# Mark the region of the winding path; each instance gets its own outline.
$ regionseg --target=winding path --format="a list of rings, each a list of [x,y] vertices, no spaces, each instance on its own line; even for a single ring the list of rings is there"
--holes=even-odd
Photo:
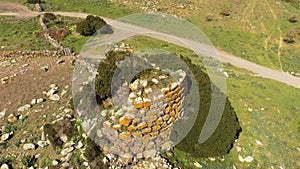
[[[291,75],[291,74],[281,71],[271,69],[254,63],[233,55],[218,49],[217,50],[218,56],[221,62],[229,63],[237,67],[243,68],[249,70],[262,77],[267,78],[278,81],[297,88],[300,88],[300,78]],[[114,27],[135,32],[145,31],[145,28],[140,27],[133,25],[117,21],[113,21],[112,19],[107,18],[103,18],[106,22]],[[153,34],[145,35],[154,38],[163,40],[177,45],[184,46],[179,42],[171,38],[167,38],[171,36],[169,36],[158,32],[153,31]],[[52,13],[61,15],[65,16],[74,17],[85,18],[88,14],[83,13],[69,12],[52,12]],[[30,16],[36,16],[40,14],[38,13],[27,10],[22,10],[21,12],[29,13]],[[0,13],[0,15],[6,14],[15,15],[22,15],[16,11],[10,11],[12,12]],[[203,54],[210,55],[209,51],[202,50]],[[185,39],[178,37],[174,37],[181,41],[186,41]],[[203,47],[203,44],[198,44],[196,44]]]

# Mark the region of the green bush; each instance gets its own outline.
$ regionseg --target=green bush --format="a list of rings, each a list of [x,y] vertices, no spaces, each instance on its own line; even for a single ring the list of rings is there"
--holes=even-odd
[[[96,31],[101,29],[102,28],[103,28],[103,32],[101,33],[112,33],[112,29],[108,26],[104,26],[107,25],[105,21],[101,18],[96,16],[90,15],[88,15],[85,20],[82,21],[77,24],[77,26],[76,31],[80,33],[81,35],[86,36],[90,36],[97,32]]]
[[[63,143],[60,139],[57,132],[53,127],[51,124],[48,123],[44,125],[44,131],[47,136],[48,134],[48,138],[51,144],[54,148],[61,147]]]
[[[25,167],[29,167],[34,166],[35,162],[36,164],[37,159],[33,156],[32,156],[26,155],[28,156],[25,156],[21,158],[21,162]]]
[[[32,4],[41,3],[41,0],[27,0],[27,4],[28,3]]]
[[[95,90],[97,97],[101,100],[103,100],[109,97],[111,97],[111,83],[116,67],[117,69],[116,62],[126,59],[124,58],[130,54],[125,52],[119,52],[111,51],[106,54],[107,59],[106,59],[99,64],[98,71],[98,75],[96,76],[95,83]]]
[[[46,22],[52,21],[56,19],[57,17],[56,18],[55,14],[51,13],[46,13],[45,12],[43,21]]]

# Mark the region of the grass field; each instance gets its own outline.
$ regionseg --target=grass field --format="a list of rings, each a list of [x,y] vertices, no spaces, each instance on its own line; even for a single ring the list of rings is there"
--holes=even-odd
[[[0,20],[0,42],[1,50],[9,51],[12,50],[16,51],[23,50],[49,50],[53,49],[53,48],[50,43],[44,40],[43,36],[43,32],[38,22],[38,18],[33,18],[25,21],[15,22],[7,22],[7,20]]]
[[[181,0],[174,1],[168,0],[156,3],[148,3],[145,1],[134,0],[125,4],[133,8],[142,8],[146,11],[158,11],[173,14],[185,18],[202,30],[217,47],[251,61],[270,68],[292,72],[300,72],[300,61],[296,53],[300,52],[299,48],[300,44],[300,34],[295,39],[295,43],[291,44],[284,43],[283,40],[289,32],[300,28],[300,22],[291,23],[287,20],[292,16],[300,17],[300,0],[294,0],[289,2],[276,0],[268,1],[254,1],[250,0],[242,1],[229,1],[231,0],[219,1],[215,0],[211,1],[206,0],[200,1],[193,0],[188,4]],[[229,16],[224,16],[220,14],[223,10],[228,11]],[[206,16],[210,16],[211,21],[206,20]],[[118,0],[117,3],[123,3]]]
[[[193,162],[199,162],[205,168],[234,168],[233,165],[237,168],[271,168],[272,166],[275,168],[300,168],[299,160],[300,156],[299,151],[299,122],[300,118],[296,115],[299,113],[300,105],[297,100],[300,96],[299,90],[271,80],[251,76],[246,72],[242,71],[230,66],[226,67],[230,76],[227,80],[228,96],[236,112],[243,130],[238,141],[234,146],[230,153],[222,158],[216,158],[214,162],[212,158],[205,159],[203,158],[194,158],[190,155],[175,149],[175,159],[178,160],[180,165],[189,168],[193,168]],[[253,157],[253,162],[241,162],[239,155],[243,158],[249,156]]]
[[[234,146],[230,153],[222,158],[196,158],[189,154],[178,149],[174,149],[174,156],[169,159],[178,161],[179,165],[188,168],[194,168],[194,162],[198,162],[205,168],[269,168],[273,167],[294,168],[300,167],[299,159],[300,157],[299,150],[299,123],[300,119],[297,115],[300,110],[300,104],[297,99],[300,97],[300,90],[275,81],[254,76],[248,71],[234,67],[228,64],[224,64],[224,68],[229,75],[227,79],[228,96],[231,103],[236,112],[243,130],[238,141]],[[177,53],[188,57],[193,56],[193,52],[184,48],[163,42],[140,36],[125,41],[137,50],[149,48],[158,48]],[[252,162],[242,162],[242,160],[248,156],[254,157]]]
[[[118,1],[112,3],[108,1],[92,0],[85,1],[81,0],[64,0],[62,1],[55,0],[51,1],[46,1],[43,5],[46,11],[69,11],[90,13],[113,18],[117,18],[137,12],[147,11],[151,11],[155,10],[160,12],[164,12],[177,15],[185,18],[202,30],[209,38],[215,46],[238,56],[267,67],[274,69],[300,73],[300,58],[296,56],[300,51],[300,34],[295,39],[295,43],[291,44],[284,43],[283,40],[289,32],[300,28],[300,21],[293,23],[288,22],[288,18],[294,15],[300,18],[299,6],[300,0],[284,1],[277,0],[267,1],[254,1],[250,0],[240,1],[229,1],[231,0],[219,1],[215,0],[211,1],[206,0],[200,1],[192,0],[188,6],[185,1],[179,0],[175,1],[169,0],[155,3],[137,0],[135,0],[125,3]],[[219,13],[224,10],[228,11],[229,16],[224,16]],[[24,4],[24,0],[8,0],[10,1]],[[206,18],[208,16],[212,17],[212,21],[207,21]],[[71,43],[75,40],[71,37],[67,42]]]
[[[93,14],[94,14],[111,18],[117,18],[123,16],[124,16],[137,12],[137,11],[138,10],[127,7],[124,5],[112,3],[108,0],[53,0],[49,1],[45,0],[47,1],[43,1],[42,5],[45,11],[62,11],[81,12]],[[26,0],[3,0],[10,2],[19,3],[27,6],[28,8],[33,9],[34,6],[30,4],[26,3]]]

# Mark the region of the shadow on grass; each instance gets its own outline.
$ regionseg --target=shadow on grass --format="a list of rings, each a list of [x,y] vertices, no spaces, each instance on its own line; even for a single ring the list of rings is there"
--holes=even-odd
[[[202,144],[198,143],[198,139],[209,112],[211,100],[211,83],[210,79],[207,74],[199,70],[198,66],[192,64],[190,60],[185,58],[182,58],[186,63],[192,71],[195,77],[199,87],[200,98],[199,103],[200,105],[198,115],[196,121],[187,135],[180,143],[175,146],[175,148],[187,153],[194,157],[212,157],[221,156],[229,153],[236,139],[238,139],[239,135],[242,130],[240,125],[236,114],[227,97],[226,98],[226,102],[223,114],[218,126],[212,135]],[[216,88],[216,90],[220,90]],[[212,86],[215,87],[215,85]]]

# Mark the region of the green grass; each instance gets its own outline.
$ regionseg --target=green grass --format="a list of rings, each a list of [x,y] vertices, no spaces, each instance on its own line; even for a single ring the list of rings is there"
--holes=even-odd
[[[53,49],[53,48],[50,43],[47,42],[43,37],[43,33],[42,29],[39,25],[38,20],[38,18],[34,18],[24,21],[14,22],[0,21],[0,42],[1,46],[3,46],[0,50],[1,51],[7,51],[32,50],[49,50]]]
[[[275,81],[251,76],[245,71],[238,75],[234,72],[240,72],[242,71],[230,66],[225,68],[228,70],[230,78],[227,79],[228,89],[228,96],[237,114],[243,130],[238,141],[229,154],[225,156],[224,161],[219,158],[217,158],[215,162],[208,159],[198,158],[194,158],[188,154],[179,150],[175,149],[175,158],[180,164],[186,168],[193,168],[193,163],[198,162],[205,168],[232,168],[233,164],[237,168],[269,168],[272,166],[277,167],[281,166],[284,168],[296,168],[300,166],[299,162],[296,160],[300,158],[298,147],[299,143],[299,123],[300,119],[298,115],[300,108],[300,104],[298,100],[300,96],[300,90]],[[245,157],[250,156],[254,157],[254,160],[250,163],[239,161],[239,156]],[[264,144],[260,147],[256,142],[256,139]],[[237,152],[237,147],[243,148],[241,152]],[[248,108],[253,109],[251,112]]]
[[[293,52],[299,53],[300,36],[297,37],[295,44],[288,45],[283,42],[281,47],[279,46],[280,36],[285,37],[288,32],[295,29],[300,26],[300,22],[295,23],[291,23],[287,20],[290,16],[295,15],[299,17],[299,12],[293,6],[280,4],[276,5],[270,1],[268,5],[266,2],[255,2],[254,9],[251,13],[251,2],[244,1],[239,6],[232,7],[232,11],[230,17],[223,17],[218,14],[219,13],[208,10],[187,18],[207,35],[214,45],[226,51],[261,65],[274,69],[287,71],[291,72],[292,71],[300,72],[299,58]],[[209,13],[213,13],[214,20],[210,22],[205,21],[205,16]],[[213,4],[212,7],[226,3],[220,0],[220,2]],[[230,2],[226,2],[229,6],[234,6],[234,1]],[[278,53],[280,47],[281,54]],[[241,10],[245,8],[245,12]],[[291,50],[292,52],[285,52]],[[280,28],[281,34],[279,31]]]

